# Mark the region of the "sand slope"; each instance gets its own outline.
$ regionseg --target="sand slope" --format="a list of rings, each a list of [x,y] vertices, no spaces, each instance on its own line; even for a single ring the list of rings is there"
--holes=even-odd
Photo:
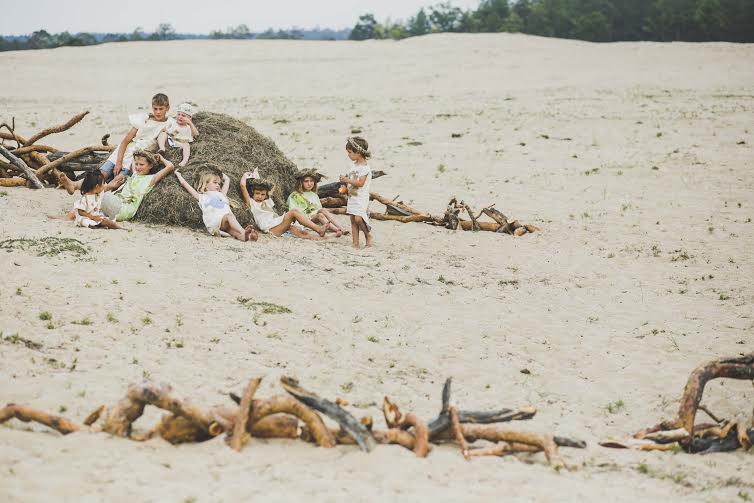
[[[140,444],[100,436],[60,435],[15,421],[0,426],[0,499],[4,501],[246,501],[261,495],[272,501],[460,500],[565,501],[734,501],[754,493],[754,456],[740,453],[702,457],[607,450],[595,445],[603,436],[627,434],[672,415],[689,370],[709,358],[753,350],[754,179],[753,175],[754,46],[728,44],[593,44],[511,35],[440,35],[395,42],[244,42],[222,41],[111,44],[101,46],[0,54],[0,65],[10,70],[0,98],[0,121],[16,116],[20,131],[28,133],[88,108],[92,112],[82,124],[48,142],[67,149],[97,141],[104,132],[123,135],[126,113],[145,107],[156,90],[241,118],[268,136],[297,164],[319,168],[332,178],[345,171],[344,137],[358,127],[374,146],[373,167],[391,174],[374,182],[374,189],[434,212],[456,194],[477,207],[494,202],[507,214],[541,226],[544,232],[518,239],[485,233],[456,233],[421,225],[375,224],[377,248],[353,252],[346,239],[322,244],[280,239],[245,245],[187,230],[130,224],[131,232],[85,231],[43,217],[70,208],[74,200],[61,191],[3,190],[0,194],[0,239],[54,236],[80,239],[92,249],[87,256],[40,257],[31,252],[0,250],[0,402],[23,402],[81,419],[99,404],[115,401],[130,383],[146,377],[169,382],[207,404],[222,403],[252,376],[267,376],[259,395],[277,394],[276,377],[292,373],[323,395],[348,398],[356,415],[378,415],[383,394],[427,418],[436,413],[443,378],[454,375],[456,404],[477,408],[534,404],[541,412],[521,428],[579,437],[590,442],[586,451],[563,450],[576,471],[556,474],[540,456],[464,461],[454,447],[440,447],[424,461],[397,447],[380,447],[368,457],[351,448],[319,449],[299,443],[253,441],[239,456],[218,441],[174,448],[158,440]],[[712,383],[704,402],[722,416],[749,413],[754,394],[750,383]],[[293,313],[255,317],[236,298],[249,297],[287,306]],[[43,344],[39,351],[12,342],[14,334]],[[613,414],[606,407],[620,399],[625,405]],[[38,319],[41,311],[52,313],[52,322]],[[159,417],[152,411],[141,426]]]

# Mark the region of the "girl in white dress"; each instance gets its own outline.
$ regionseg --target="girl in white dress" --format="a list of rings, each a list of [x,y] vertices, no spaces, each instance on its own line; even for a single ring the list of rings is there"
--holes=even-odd
[[[296,237],[317,240],[324,239],[327,227],[326,225],[318,225],[313,222],[297,208],[287,212],[282,216],[277,214],[274,209],[274,202],[270,197],[273,187],[272,183],[256,178],[249,172],[245,172],[241,179],[240,188],[246,205],[250,210],[257,227],[261,232],[268,233],[274,236],[279,237],[288,232]],[[314,235],[294,225],[295,222],[315,231],[319,235]],[[250,195],[246,184],[250,178],[252,194]]]
[[[223,173],[222,178],[222,188],[220,177],[213,173],[207,173],[201,176],[198,186],[196,190],[185,180],[179,171],[174,172],[183,188],[197,200],[202,211],[203,221],[209,233],[214,236],[218,235],[225,236],[229,234],[240,241],[256,241],[258,236],[253,227],[249,225],[246,229],[242,228],[231,210],[227,196],[229,185],[229,178]]]
[[[104,215],[101,208],[103,196],[105,189],[104,176],[100,170],[86,173],[83,179],[80,191],[82,195],[80,199],[75,202],[73,210],[76,225],[80,227],[92,228],[125,229]]]
[[[365,235],[365,243],[367,247],[372,246],[373,240],[368,214],[368,207],[370,196],[370,189],[372,174],[366,160],[371,156],[368,143],[363,137],[348,137],[346,147],[348,158],[353,162],[353,166],[348,175],[339,177],[340,182],[347,184],[348,194],[348,199],[346,213],[350,216],[353,240],[353,246],[358,249],[360,245],[359,231]]]

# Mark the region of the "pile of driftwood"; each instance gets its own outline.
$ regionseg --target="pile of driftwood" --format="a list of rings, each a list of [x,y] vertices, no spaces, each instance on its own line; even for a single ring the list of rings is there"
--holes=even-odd
[[[374,212],[369,212],[369,217],[374,220],[403,222],[401,223],[418,222],[445,227],[452,230],[490,231],[518,236],[539,231],[538,227],[528,224],[522,224],[517,220],[509,221],[508,217],[498,210],[494,208],[494,204],[484,208],[475,216],[469,205],[455,197],[451,199],[442,215],[434,215],[414,208],[398,200],[398,196],[392,199],[386,198],[375,192],[370,192],[370,199],[383,204],[386,208],[384,213]],[[324,207],[334,214],[345,214],[347,202],[347,197],[339,192],[340,183],[336,182],[322,185],[318,190],[318,195]],[[373,179],[385,173],[378,171],[373,173]],[[479,221],[483,215],[493,221]],[[461,217],[464,212],[468,215],[468,220]]]
[[[102,432],[142,442],[158,435],[172,444],[204,441],[225,433],[228,446],[239,451],[250,437],[299,439],[329,448],[339,444],[358,445],[361,450],[369,452],[378,444],[397,444],[411,450],[419,457],[427,457],[432,443],[457,442],[466,460],[479,456],[501,456],[517,453],[534,453],[542,451],[550,464],[557,467],[566,466],[558,451],[558,446],[585,448],[585,442],[551,435],[517,431],[501,428],[492,423],[529,419],[537,413],[533,407],[487,411],[466,411],[450,405],[451,378],[446,380],[442,393],[442,407],[437,417],[426,423],[413,413],[404,414],[388,397],[384,397],[383,412],[387,429],[374,429],[371,416],[358,420],[344,408],[348,404],[340,399],[330,401],[302,388],[294,378],[282,377],[281,384],[288,394],[264,399],[254,398],[262,378],[251,379],[242,396],[229,394],[236,406],[200,407],[189,400],[179,399],[168,385],[143,384],[130,386],[125,397],[110,407],[100,406],[80,424],[67,419],[21,405],[10,404],[0,410],[0,424],[12,418],[40,423],[65,434],[76,432]],[[156,426],[145,432],[135,432],[131,426],[142,414],[147,404],[169,411]],[[470,449],[467,445],[478,440],[488,441],[492,446]],[[324,422],[320,413],[337,423],[338,428],[330,428]]]
[[[691,373],[684,390],[676,418],[639,431],[631,438],[623,440],[609,439],[603,441],[599,444],[606,447],[669,451],[683,450],[690,453],[705,453],[733,451],[740,448],[749,449],[754,443],[754,409],[749,423],[742,419],[721,419],[700,404],[705,386],[708,381],[718,378],[727,378],[754,381],[754,352],[744,356],[714,360],[698,367]],[[705,412],[714,422],[695,424],[697,410]]]
[[[54,147],[36,143],[40,140],[52,134],[64,132],[82,120],[90,112],[86,111],[75,116],[63,124],[46,128],[27,138],[18,134],[15,129],[15,119],[10,123],[0,123],[0,186],[27,186],[31,188],[44,188],[44,182],[54,187],[57,183],[59,173],[63,171],[72,176],[74,171],[86,170],[84,166],[100,166],[115,147],[108,145],[109,134],[101,138],[101,145],[84,147],[71,152],[62,152]]]

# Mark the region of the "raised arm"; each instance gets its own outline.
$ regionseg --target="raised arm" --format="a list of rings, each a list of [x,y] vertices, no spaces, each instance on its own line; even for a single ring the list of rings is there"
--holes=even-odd
[[[247,180],[253,175],[249,172],[247,172],[242,175],[240,183],[240,188],[243,199],[246,207],[249,208],[251,207],[251,198],[248,192],[247,185]]]
[[[221,189],[221,192],[226,196],[229,189],[230,180],[228,176],[227,175],[223,173],[222,175],[223,181],[223,185]]]
[[[153,187],[163,179],[174,171],[175,167],[173,163],[166,159],[162,155],[158,154],[155,156],[164,163],[165,167],[157,173],[155,174],[149,185]]]
[[[195,139],[199,134],[199,132],[195,125],[194,126],[192,118],[189,118],[188,123],[190,127],[192,135]]]
[[[122,169],[123,160],[127,146],[133,139],[138,131],[136,127],[132,127],[123,139],[119,145],[117,159],[112,173],[117,176]]]
[[[185,180],[180,172],[176,170],[175,174],[181,186],[192,196],[199,201],[200,196],[198,192]]]

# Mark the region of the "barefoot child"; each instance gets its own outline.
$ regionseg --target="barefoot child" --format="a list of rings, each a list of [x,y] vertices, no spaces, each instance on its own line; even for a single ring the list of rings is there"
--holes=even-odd
[[[268,233],[278,237],[288,232],[297,237],[316,240],[323,239],[326,232],[326,225],[318,226],[300,211],[296,209],[288,211],[285,215],[281,216],[274,211],[274,201],[269,197],[274,186],[269,182],[252,178],[252,173],[247,172],[241,177],[240,188],[246,205],[250,210],[258,228],[261,232]],[[315,236],[292,224],[296,222],[315,231],[320,236]],[[252,192],[251,197],[247,188],[247,182],[251,178]]]
[[[349,158],[354,164],[347,177],[341,176],[338,181],[347,184],[348,191],[348,200],[346,212],[350,216],[353,241],[353,246],[358,249],[360,242],[359,231],[365,235],[365,243],[367,247],[371,246],[373,241],[368,215],[369,194],[372,176],[366,160],[371,157],[367,141],[360,137],[348,137],[346,147],[346,151]]]
[[[194,113],[193,106],[189,103],[181,103],[177,108],[177,115],[174,123],[168,125],[161,131],[157,137],[158,147],[158,153],[164,154],[166,143],[171,147],[182,148],[182,159],[178,166],[183,167],[187,164],[190,154],[190,145],[199,132],[192,120]]]
[[[175,171],[175,175],[185,190],[197,200],[202,211],[203,221],[210,235],[225,235],[229,234],[240,241],[257,240],[257,233],[250,224],[246,229],[241,227],[231,210],[227,196],[227,192],[229,188],[229,178],[223,173],[222,178],[222,189],[220,185],[221,181],[219,176],[213,173],[206,173],[202,175],[196,190],[185,180],[179,171]]]
[[[104,191],[106,187],[103,174],[99,171],[88,172],[84,177],[81,189],[82,196],[74,205],[74,217],[76,225],[80,227],[95,228],[118,229],[124,229],[124,228],[105,216],[102,212],[101,208]]]
[[[343,229],[338,225],[333,216],[329,211],[323,208],[317,193],[317,185],[322,178],[321,174],[313,170],[305,170],[298,173],[296,176],[297,183],[295,189],[288,197],[287,203],[290,210],[297,209],[316,223],[327,225],[327,229],[336,233],[337,238],[343,235]]]

